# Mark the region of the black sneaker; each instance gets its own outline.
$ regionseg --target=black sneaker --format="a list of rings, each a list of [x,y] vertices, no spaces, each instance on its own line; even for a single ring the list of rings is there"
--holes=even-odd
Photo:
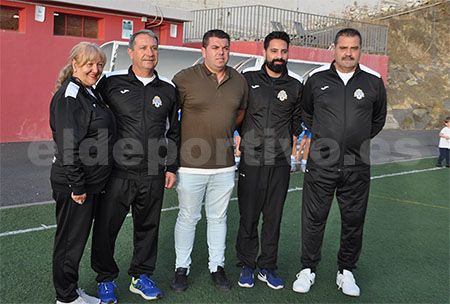
[[[212,272],[211,275],[213,281],[216,287],[223,290],[229,290],[231,289],[231,285],[227,278],[223,267],[219,266],[218,266],[216,272]]]
[[[181,292],[185,291],[188,287],[187,278],[187,273],[188,269],[186,268],[181,268],[181,267],[176,269],[174,278],[170,286],[173,291],[177,292]]]

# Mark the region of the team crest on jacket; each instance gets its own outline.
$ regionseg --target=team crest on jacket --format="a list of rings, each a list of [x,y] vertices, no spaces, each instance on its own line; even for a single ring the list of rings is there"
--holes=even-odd
[[[158,108],[162,106],[162,102],[161,98],[157,95],[153,98],[152,103],[156,108]]]
[[[287,93],[283,90],[282,90],[278,92],[277,98],[281,101],[282,101],[286,100],[288,96],[287,97]]]
[[[360,89],[356,89],[358,90],[355,90],[354,95],[355,98],[359,100],[363,99],[365,96],[364,92]]]

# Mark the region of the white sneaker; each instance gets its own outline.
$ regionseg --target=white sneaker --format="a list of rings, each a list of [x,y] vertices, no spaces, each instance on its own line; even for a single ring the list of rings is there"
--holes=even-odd
[[[80,295],[78,298],[71,302],[62,302],[57,300],[56,303],[57,304],[88,304]]]
[[[294,156],[291,155],[291,161],[290,165],[291,167],[290,171],[292,172],[296,171],[297,160],[296,160]]]
[[[342,292],[347,295],[356,297],[361,295],[360,294],[360,289],[357,285],[355,281],[354,277],[351,271],[345,270],[343,270],[343,273],[338,272],[337,274],[336,281],[337,286],[338,284],[338,289],[342,289]]]
[[[79,296],[79,297],[83,299],[85,303],[90,304],[100,304],[100,299],[93,296],[88,295],[83,289],[79,288],[76,291]]]
[[[300,293],[305,293],[309,292],[310,288],[314,284],[315,280],[315,273],[312,273],[310,268],[306,268],[302,270],[295,276],[298,278],[294,281],[293,286],[293,291]]]

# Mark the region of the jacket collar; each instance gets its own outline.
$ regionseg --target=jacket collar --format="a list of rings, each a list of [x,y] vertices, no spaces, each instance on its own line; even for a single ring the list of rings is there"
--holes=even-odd
[[[78,85],[83,95],[86,96],[91,99],[93,98],[91,94],[88,92],[88,88],[83,85],[79,79],[73,76],[71,76],[66,80],[67,84],[68,82],[72,82]],[[100,102],[104,103],[102,96],[93,88],[95,87],[90,87],[90,88],[92,92],[95,96],[96,98],[96,102]]]
[[[137,82],[142,83],[136,76],[133,70],[132,69],[132,65],[130,65],[130,67],[128,69],[128,76],[130,81],[139,81]],[[159,76],[156,70],[153,71],[154,75],[156,76],[154,81],[151,82],[153,83],[159,80]]]
[[[82,91],[84,94],[88,94],[89,95],[89,93],[87,91],[87,89],[77,77],[71,76],[70,76],[67,81],[67,83],[70,82],[72,82],[79,86]]]
[[[288,75],[288,70],[287,68],[283,71],[281,76],[277,78],[274,78],[269,75],[266,70],[266,63],[264,63],[261,68],[260,71],[261,74],[266,76],[268,79],[277,80],[283,80],[287,79]]]
[[[215,74],[206,67],[205,63],[201,63],[201,67],[208,76],[212,76],[211,75]],[[231,73],[230,68],[227,64],[225,67],[225,78],[231,78]]]
[[[335,60],[333,60],[330,66],[330,70],[331,70],[335,73],[337,74],[337,71],[335,65]],[[359,63],[358,63],[356,67],[354,75],[361,71]]]

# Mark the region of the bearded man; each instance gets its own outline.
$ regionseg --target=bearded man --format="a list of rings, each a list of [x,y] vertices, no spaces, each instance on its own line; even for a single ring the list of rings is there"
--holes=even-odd
[[[287,70],[287,64],[290,39],[286,32],[275,31],[265,37],[264,46],[265,64],[259,69],[245,70],[243,74],[249,84],[249,97],[246,114],[240,132],[242,136],[241,147],[241,161],[239,169],[238,194],[240,217],[240,221],[236,246],[237,256],[241,270],[238,284],[242,287],[253,287],[255,271],[258,267],[258,279],[266,283],[270,288],[279,289],[284,288],[284,282],[276,273],[279,235],[283,208],[289,184],[290,174],[290,158],[293,134],[297,136],[300,132],[301,118],[301,96],[303,88],[301,77]],[[263,217],[261,236],[258,236],[258,225],[261,213]]]

